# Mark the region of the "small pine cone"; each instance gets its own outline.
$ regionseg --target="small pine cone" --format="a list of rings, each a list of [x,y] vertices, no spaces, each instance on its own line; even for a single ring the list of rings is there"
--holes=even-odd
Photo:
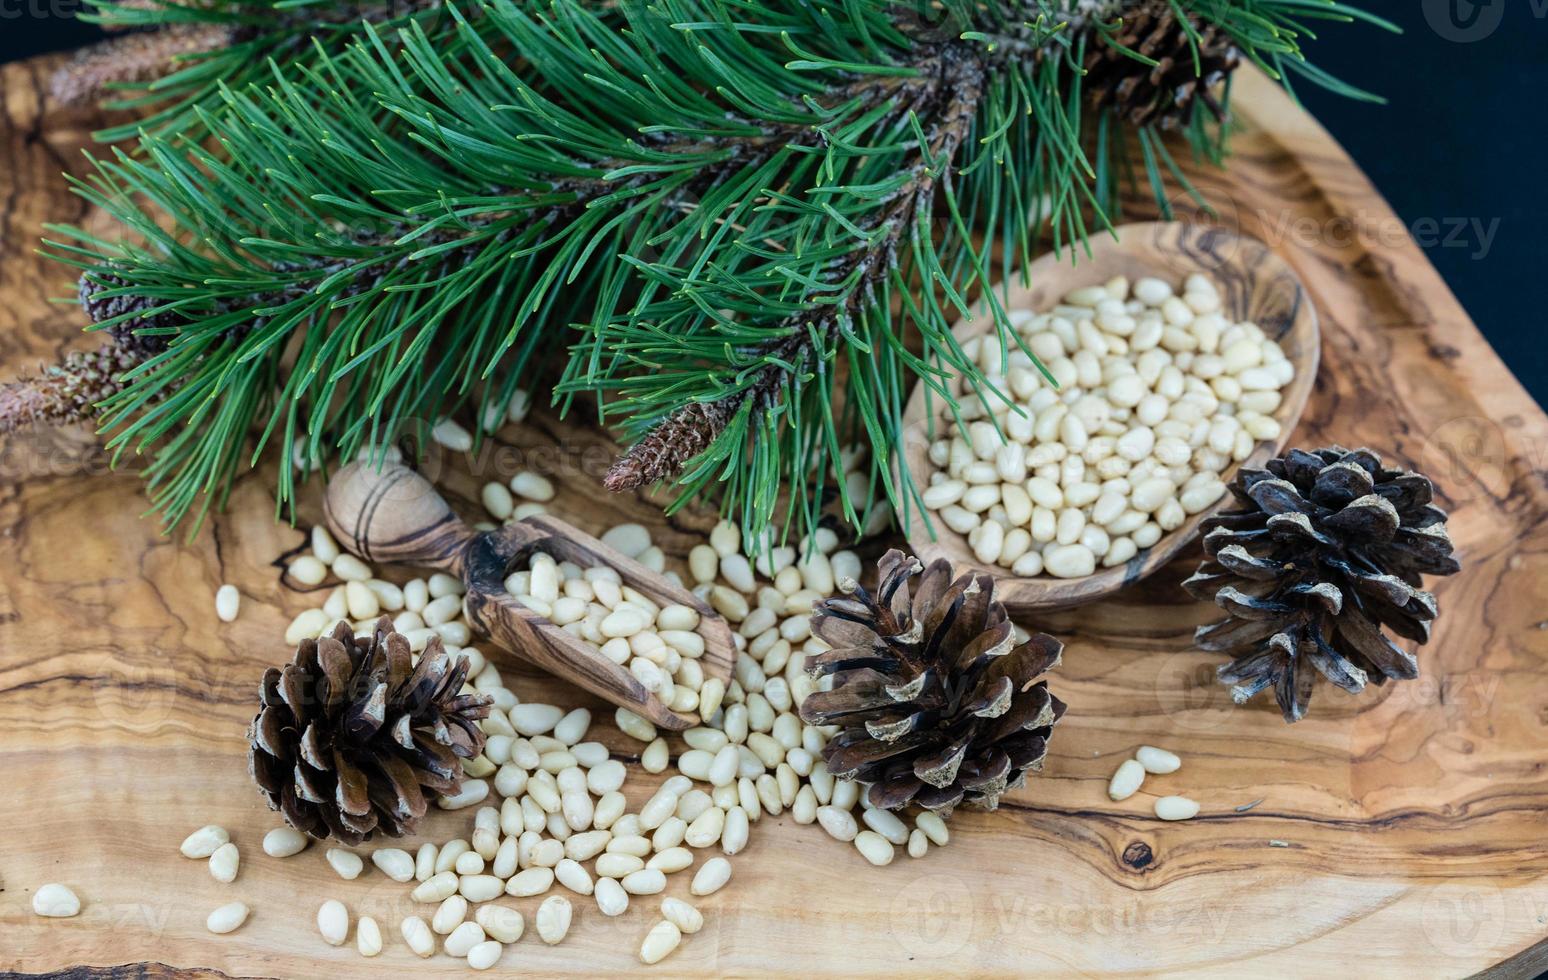
[[[820,602],[812,618],[812,630],[833,649],[806,659],[811,676],[833,675],[832,690],[812,692],[799,709],[808,724],[843,726],[823,752],[832,774],[869,783],[867,798],[872,806],[895,810],[912,802],[930,810],[949,811],[962,802],[995,809],[1002,794],[1024,784],[1026,771],[1040,771],[1053,726],[1066,708],[1037,677],[1058,664],[1063,646],[1049,635],[1035,634],[1019,646],[1004,606],[993,598],[993,577],[968,573],[953,581],[950,563],[941,558],[924,570],[911,597],[909,580],[923,568],[917,559],[892,549],[879,562],[879,584],[874,594],[850,580],[840,585],[849,595]]]
[[[160,305],[160,301],[137,295],[102,297],[101,292],[130,285],[128,281],[112,272],[96,271],[80,276],[78,288],[81,305],[93,323],[100,323],[129,313],[140,314],[106,329],[120,348],[148,357],[166,350],[171,342],[166,334],[138,335],[138,331],[148,328],[164,328],[184,322],[179,315],[165,311],[146,316],[146,312]]]
[[[1316,672],[1353,695],[1370,682],[1417,677],[1417,657],[1393,644],[1382,632],[1383,625],[1401,637],[1425,643],[1438,610],[1434,596],[1420,589],[1423,574],[1450,575],[1460,570],[1446,528],[1446,513],[1432,504],[1433,484],[1418,473],[1385,469],[1375,452],[1334,447],[1313,452],[1295,450],[1259,469],[1241,469],[1230,487],[1238,507],[1202,522],[1207,560],[1183,586],[1196,598],[1212,600],[1229,614],[1226,620],[1198,629],[1195,641],[1205,651],[1230,653],[1235,659],[1217,670],[1239,704],[1271,686],[1287,723],[1301,719],[1307,708]]]
[[[1091,38],[1084,63],[1087,73],[1084,86],[1097,105],[1111,109],[1133,125],[1172,129],[1187,126],[1193,117],[1195,105],[1202,102],[1217,119],[1223,122],[1224,110],[1212,91],[1241,64],[1241,55],[1228,34],[1214,24],[1200,22],[1195,16],[1190,23],[1181,22],[1172,3],[1144,0],[1119,11],[1120,25],[1108,35]],[[1156,63],[1152,65],[1139,61],[1123,49],[1144,55]]]
[[[434,795],[456,792],[463,776],[462,760],[474,758],[483,750],[484,736],[477,722],[488,716],[490,700],[482,695],[461,694],[469,664],[462,656],[453,661],[438,638],[433,638],[415,665],[407,639],[383,616],[369,637],[355,637],[347,623],[340,623],[329,637],[301,642],[291,663],[265,671],[260,690],[261,709],[250,727],[250,773],[270,803],[291,826],[321,840],[330,837],[354,847],[379,832],[394,838],[412,833]]]
[[[43,368],[37,377],[20,379],[0,386],[0,433],[13,432],[32,425],[67,425],[93,420],[97,414],[96,404],[122,390],[121,375],[143,362],[140,353],[120,348],[116,343],[108,343],[96,350],[71,352],[60,365]]]
[[[675,476],[686,463],[709,448],[735,414],[742,400],[737,395],[716,401],[691,403],[677,410],[655,427],[615,462],[604,477],[604,486],[611,492],[629,491]]]
[[[232,30],[229,26],[214,24],[175,23],[149,30],[128,32],[81,49],[74,58],[56,71],[51,80],[51,93],[58,103],[70,106],[90,104],[103,96],[110,85],[153,81],[174,71],[178,57],[219,50],[232,42]]]

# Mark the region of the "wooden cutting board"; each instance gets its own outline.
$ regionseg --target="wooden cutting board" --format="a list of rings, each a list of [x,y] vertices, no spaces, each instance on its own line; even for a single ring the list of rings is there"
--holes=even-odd
[[[1323,367],[1297,443],[1369,445],[1432,474],[1443,488],[1465,573],[1436,584],[1442,613],[1419,680],[1354,699],[1321,685],[1308,720],[1288,728],[1270,703],[1236,708],[1189,636],[1212,612],[1179,591],[1198,549],[1119,598],[1037,622],[1069,644],[1055,689],[1070,705],[1044,772],[995,813],[961,812],[949,847],[878,870],[816,828],[765,817],[726,890],[702,902],[708,924],[656,971],[662,975],[1036,973],[1343,974],[1355,966],[1386,975],[1530,974],[1548,964],[1548,848],[1543,845],[1548,792],[1547,419],[1504,368],[1368,181],[1322,130],[1259,74],[1244,72],[1236,87],[1242,127],[1231,174],[1194,173],[1225,221],[1270,242],[1302,274],[1323,317]],[[308,599],[281,589],[275,563],[303,534],[273,521],[270,472],[242,482],[225,514],[191,544],[159,536],[132,474],[108,475],[89,435],[50,431],[1,441],[0,694],[0,970],[88,975],[215,971],[232,976],[380,976],[393,967],[447,975],[464,969],[449,958],[416,961],[395,934],[408,891],[372,870],[354,883],[337,879],[316,848],[283,863],[263,856],[258,842],[275,823],[245,773],[244,738],[262,668],[288,655],[278,637]],[[32,255],[41,222],[90,219],[63,184],[95,119],[54,110],[40,93],[54,60],[8,65],[0,76],[0,372],[7,376],[81,342],[77,309],[46,302],[74,291],[66,271]],[[561,484],[556,511],[590,531],[630,518],[653,524],[666,551],[680,557],[707,525],[701,516],[664,520],[648,501],[597,492],[612,447],[594,432],[539,413],[483,458],[455,462],[443,485],[474,514],[479,477],[536,467]],[[655,911],[649,900],[611,921],[582,900],[570,939],[551,949],[529,934],[501,960],[506,972],[599,975],[629,969]],[[1184,768],[1148,787],[1200,800],[1200,817],[1177,825],[1152,819],[1147,796],[1112,804],[1104,788],[1115,766],[1145,742],[1180,752]],[[323,944],[314,930],[316,905],[332,896],[384,923],[389,949],[374,962]],[[176,852],[183,835],[209,821],[229,827],[245,856],[240,877],[224,886]],[[49,880],[69,883],[85,902],[78,919],[41,921],[29,912],[32,890]],[[572,705],[588,700],[551,680],[502,661],[523,698]],[[255,909],[244,929],[222,938],[204,931],[206,913],[237,897]],[[245,594],[240,620],[218,623],[211,594],[224,581]],[[440,815],[429,828],[440,840],[467,830],[468,815]],[[658,778],[635,775],[629,793],[639,802]],[[626,758],[638,748],[614,734],[612,745]],[[314,493],[302,522],[318,517]]]

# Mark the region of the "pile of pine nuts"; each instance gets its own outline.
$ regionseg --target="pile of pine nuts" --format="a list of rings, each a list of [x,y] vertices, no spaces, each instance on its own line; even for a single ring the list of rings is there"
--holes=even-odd
[[[962,399],[959,414],[968,429],[933,441],[927,455],[934,469],[920,499],[951,529],[965,536],[977,560],[1009,569],[1018,576],[1081,577],[1128,561],[1225,495],[1225,471],[1248,456],[1258,441],[1278,438],[1281,426],[1272,416],[1295,372],[1279,345],[1253,323],[1231,323],[1222,314],[1218,289],[1204,276],[1191,275],[1180,296],[1162,279],[1115,280],[1075,290],[1050,312],[1011,311],[1010,323],[1027,349],[1005,349],[995,335],[973,338],[962,347],[982,368],[992,389],[1006,393],[1014,404]],[[1028,350],[1045,365],[1057,388],[1039,373]]]
[[[731,880],[731,857],[748,847],[754,822],[789,810],[796,824],[815,824],[877,866],[889,864],[900,847],[914,858],[950,840],[945,821],[931,812],[905,819],[863,805],[859,785],[830,775],[820,755],[834,728],[807,726],[796,713],[800,701],[819,685],[802,670],[806,656],[828,648],[811,633],[811,605],[861,573],[861,560],[826,529],[798,546],[766,546],[750,559],[736,526],[722,522],[694,549],[681,569],[671,567],[644,527],[628,523],[608,530],[601,540],[694,592],[731,623],[738,652],[732,680],[724,684],[698,671],[698,614],[686,606],[656,606],[622,585],[612,568],[583,569],[538,553],[505,584],[518,599],[636,670],[636,661],[654,665],[665,679],[656,688],[675,708],[707,716],[705,723],[668,740],[648,720],[622,708],[612,718],[621,733],[640,743],[639,766],[652,775],[672,772],[634,813],[622,790],[628,769],[602,742],[591,740],[591,711],[521,701],[471,641],[462,613],[462,583],[442,574],[396,586],[341,549],[324,527],[311,531],[310,550],[289,563],[289,579],[313,587],[338,578],[322,607],[301,612],[286,629],[286,644],[326,634],[342,618],[364,634],[381,614],[391,615],[417,655],[433,636],[470,661],[468,688],[492,697],[484,752],[467,762],[460,792],[436,800],[441,809],[473,812],[468,837],[420,844],[414,854],[386,842],[364,858],[348,848],[328,847],[323,860],[345,881],[376,870],[406,886],[427,911],[398,924],[405,946],[423,958],[440,950],[479,970],[493,967],[525,931],[526,918],[502,898],[542,898],[532,922],[543,943],[561,943],[583,908],[572,899],[587,897],[602,916],[618,916],[643,899],[665,893],[670,875],[692,870],[688,890],[695,902],[713,895]],[[683,898],[663,897],[657,921],[640,940],[640,961],[658,963],[705,924],[701,909]],[[331,899],[318,910],[317,927],[325,942],[339,946],[349,940],[350,911]],[[183,851],[210,858],[229,847],[231,877],[236,875],[236,847],[219,827],[193,833]],[[272,857],[290,857],[307,848],[306,837],[283,826],[266,834],[262,849]],[[353,925],[360,954],[373,957],[383,950],[383,929],[363,916]],[[239,929],[248,912],[236,902],[210,913],[211,932]]]

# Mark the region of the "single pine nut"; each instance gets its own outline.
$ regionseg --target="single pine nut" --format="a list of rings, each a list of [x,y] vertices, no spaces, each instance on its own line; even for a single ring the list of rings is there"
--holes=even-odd
[[[423,919],[417,916],[408,916],[402,922],[400,928],[401,933],[406,943],[414,953],[422,958],[429,958],[435,952],[435,942],[429,926]]]
[[[349,930],[349,914],[347,909],[340,901],[331,899],[322,904],[317,914],[317,923],[319,931],[328,945],[337,946],[341,945],[346,941]]]
[[[631,873],[620,879],[620,884],[626,892],[632,895],[647,895],[658,894],[665,889],[666,882],[664,873],[658,869],[646,868]]]
[[[731,875],[731,865],[724,857],[714,857],[704,863],[695,875],[689,889],[694,896],[707,896],[717,891],[727,883]]]
[[[854,844],[867,861],[876,866],[883,866],[892,862],[895,853],[893,845],[884,837],[875,831],[868,830],[857,833]]]
[[[308,836],[290,827],[281,827],[270,830],[264,837],[262,846],[265,853],[272,857],[279,858],[293,856],[306,848],[311,840]]]
[[[473,921],[465,921],[457,926],[453,931],[443,942],[443,949],[448,955],[459,958],[465,958],[471,949],[486,940],[485,932],[478,923]]]
[[[901,846],[907,843],[909,834],[907,829],[900,819],[889,810],[873,809],[865,809],[862,815],[863,820],[869,828],[884,837],[892,844]]]
[[[547,892],[551,887],[555,879],[555,871],[547,867],[530,867],[519,872],[506,883],[504,889],[507,894],[518,897],[536,896]]]
[[[249,909],[247,905],[239,901],[224,905],[212,911],[208,916],[206,922],[207,929],[211,932],[217,934],[227,934],[239,928],[245,921],[249,913]]]
[[[218,825],[207,825],[192,833],[183,841],[180,847],[181,852],[185,857],[199,859],[208,858],[220,847],[230,842],[230,836],[226,829]]]
[[[338,848],[331,848],[326,851],[325,857],[328,864],[343,878],[347,880],[352,880],[358,877],[362,872],[364,863],[360,856],[352,852]]]
[[[436,873],[413,890],[410,896],[414,901],[424,903],[440,903],[458,891],[458,876],[453,872],[448,870]]]
[[[819,824],[830,836],[837,840],[846,842],[854,840],[858,832],[857,822],[849,811],[833,805],[818,807],[816,816]]]
[[[1136,753],[1135,758],[1146,772],[1154,774],[1167,774],[1177,771],[1181,764],[1180,758],[1175,754],[1168,751],[1150,746],[1141,746]]]
[[[241,597],[240,593],[234,585],[224,584],[217,591],[215,595],[215,607],[218,618],[222,621],[228,623],[235,621],[238,615]]]
[[[702,929],[704,922],[703,916],[696,907],[680,899],[669,897],[662,901],[661,912],[664,918],[676,925],[682,934],[693,934]]]
[[[415,877],[415,859],[405,851],[397,848],[382,848],[373,852],[371,856],[372,862],[385,874],[397,882],[407,882]]]
[[[228,842],[220,846],[210,855],[209,864],[210,874],[218,881],[225,883],[230,883],[236,878],[241,860],[237,846],[233,843]]]
[[[503,953],[503,944],[493,940],[486,940],[477,944],[467,951],[466,960],[469,967],[474,970],[480,971],[487,970],[495,966]]]
[[[677,925],[670,921],[664,920],[652,927],[642,944],[639,954],[641,961],[646,964],[654,964],[662,960],[678,947],[681,941],[682,935]]]
[[[570,928],[573,912],[571,903],[565,897],[556,895],[545,899],[536,912],[536,929],[542,941],[549,945],[555,945],[563,941]]]
[[[375,919],[369,916],[362,916],[358,921],[356,926],[357,950],[362,957],[373,957],[379,954],[383,948],[383,940],[379,926]]]
[[[1168,796],[1156,799],[1154,807],[1155,815],[1162,820],[1173,821],[1187,820],[1195,816],[1201,808],[1197,802],[1185,797],[1177,796]]]
[[[1137,760],[1129,759],[1122,762],[1111,778],[1108,790],[1110,798],[1115,801],[1123,801],[1134,795],[1140,789],[1146,774],[1145,768]]]
[[[80,912],[81,904],[79,899],[73,891],[65,885],[57,883],[48,883],[39,887],[32,897],[32,907],[35,914],[45,917],[73,917]]]
[[[518,942],[525,930],[525,919],[518,910],[499,905],[483,904],[478,909],[474,918],[491,939],[507,944]]]
[[[448,935],[466,919],[466,914],[469,906],[467,900],[460,895],[452,895],[445,899],[437,909],[432,918],[430,923],[432,931],[439,935]]]
[[[610,917],[620,915],[627,909],[630,897],[616,879],[603,877],[595,881],[594,896],[600,911],[605,915]]]

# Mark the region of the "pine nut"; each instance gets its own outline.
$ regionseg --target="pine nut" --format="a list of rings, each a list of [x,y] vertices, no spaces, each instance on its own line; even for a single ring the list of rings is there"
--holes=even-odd
[[[381,848],[371,854],[372,863],[391,879],[401,883],[414,879],[415,865],[414,858],[405,851],[397,848]]]
[[[207,929],[212,933],[219,934],[225,934],[235,931],[244,923],[249,913],[249,909],[247,905],[239,901],[221,906],[209,913],[206,922]]]
[[[356,932],[356,940],[357,950],[361,956],[369,958],[377,955],[383,950],[383,941],[379,926],[375,919],[369,916],[363,916],[357,921]]]
[[[474,918],[489,937],[501,943],[509,944],[517,942],[525,931],[525,919],[518,910],[503,906],[490,904],[483,904],[478,909]]]
[[[705,862],[695,874],[690,887],[691,893],[696,896],[707,896],[717,891],[729,881],[731,874],[731,865],[724,857],[714,857]]]
[[[1176,771],[1180,768],[1181,762],[1178,756],[1168,751],[1150,746],[1142,746],[1137,750],[1135,758],[1146,772],[1154,774],[1168,774]]]
[[[1140,788],[1147,773],[1142,764],[1132,758],[1121,763],[1111,778],[1108,790],[1110,798],[1115,801],[1123,801],[1134,795]]]
[[[883,866],[891,863],[895,854],[893,844],[880,834],[874,831],[867,830],[858,832],[854,840],[855,845],[868,862],[877,866]]]
[[[652,927],[642,944],[639,954],[641,961],[647,965],[658,963],[676,949],[680,943],[682,936],[678,926],[671,921],[663,920]]]
[[[430,925],[433,932],[439,935],[448,935],[465,920],[469,905],[468,901],[460,895],[454,894],[446,898],[437,908],[431,920]]]
[[[861,817],[867,826],[893,844],[901,846],[907,843],[909,834],[907,829],[900,819],[890,811],[872,808],[865,810]]]
[[[215,593],[215,608],[217,616],[222,622],[230,623],[235,621],[239,613],[241,595],[234,585],[224,584]]]
[[[563,896],[550,896],[540,905],[535,916],[537,931],[542,941],[549,945],[555,945],[562,942],[569,930],[573,914],[571,903]]]
[[[305,849],[311,838],[288,826],[271,829],[264,837],[262,847],[265,853],[272,857],[281,858],[292,856]]]
[[[505,883],[504,893],[518,897],[526,897],[540,895],[550,890],[555,879],[555,873],[553,869],[545,867],[530,867],[519,872]]]
[[[352,852],[337,848],[331,848],[326,851],[325,856],[327,862],[342,879],[352,880],[358,877],[363,871],[364,863],[360,856]]]
[[[230,842],[230,836],[226,829],[218,825],[208,825],[195,831],[186,837],[180,846],[181,853],[187,858],[202,859],[207,858],[214,854],[217,849]]]
[[[322,937],[329,945],[336,946],[342,945],[347,940],[349,929],[349,913],[345,906],[337,900],[329,899],[322,904],[317,914],[317,926]]]
[[[73,917],[80,913],[81,901],[69,887],[58,883],[48,883],[39,887],[32,897],[32,907],[35,914],[44,917],[57,917],[64,918]]]
[[[230,883],[236,878],[241,860],[237,846],[233,843],[228,842],[219,846],[209,857],[209,872],[218,881],[225,883]]]
[[[459,881],[457,875],[449,870],[438,872],[415,888],[411,893],[411,897],[414,901],[424,903],[440,903],[458,891]]]
[[[666,882],[664,873],[660,869],[645,868],[631,873],[623,877],[619,882],[626,892],[632,895],[648,895],[657,894],[664,890]]]
[[[924,832],[931,842],[938,846],[945,846],[949,841],[949,831],[945,820],[935,813],[928,811],[924,811],[915,816],[915,824],[918,829]]]
[[[466,957],[467,964],[471,969],[481,971],[490,969],[498,963],[504,948],[502,944],[493,940],[487,940],[477,944],[468,950]]]
[[[419,916],[410,916],[401,921],[400,931],[406,943],[415,954],[422,958],[429,958],[435,952],[435,942],[429,926]]]
[[[816,816],[819,824],[830,836],[837,840],[846,842],[854,840],[858,832],[857,822],[850,812],[837,806],[827,805],[818,808]]]
[[[1190,819],[1199,813],[1200,807],[1198,803],[1188,798],[1179,796],[1167,796],[1156,799],[1154,806],[1155,815],[1162,820],[1175,821]]]
[[[475,921],[465,921],[456,927],[443,943],[443,949],[448,955],[459,958],[465,958],[471,949],[481,943],[487,941],[483,928]]]
[[[627,909],[629,902],[629,895],[615,878],[602,877],[595,882],[594,896],[600,911],[605,915],[610,917],[620,915]]]
[[[702,929],[704,922],[703,916],[696,907],[680,899],[669,897],[662,900],[661,911],[663,918],[677,926],[682,934],[694,934]]]

